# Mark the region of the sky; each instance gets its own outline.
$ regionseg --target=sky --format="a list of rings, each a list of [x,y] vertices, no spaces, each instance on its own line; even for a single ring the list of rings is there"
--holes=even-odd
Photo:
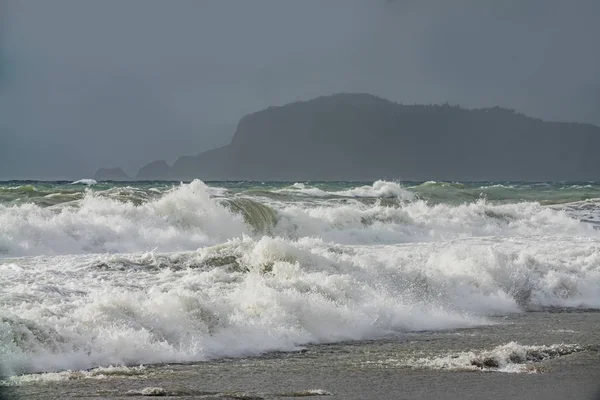
[[[0,4],[0,179],[74,179],[90,177],[98,167],[122,167],[132,176],[144,163],[163,158],[171,163],[179,156],[196,154],[228,143],[240,117],[266,107],[338,92],[365,92],[403,103],[451,103],[469,107],[506,106],[543,119],[600,124],[600,55],[598,48],[600,3],[596,0],[216,0],[3,0]]]

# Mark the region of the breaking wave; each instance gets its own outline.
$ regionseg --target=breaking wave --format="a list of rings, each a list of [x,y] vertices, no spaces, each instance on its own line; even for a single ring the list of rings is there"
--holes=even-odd
[[[551,307],[572,308],[600,308],[600,232],[576,213],[596,213],[590,202],[559,207],[532,202],[500,203],[482,199],[456,204],[431,202],[406,195],[398,184],[383,182],[330,192],[338,194],[320,197],[300,194],[292,199],[259,194],[233,187],[215,189],[195,181],[173,187],[100,187],[81,189],[80,197],[51,206],[28,203],[0,204],[0,339],[0,375],[59,371],[168,362],[187,362],[300,349],[307,344],[379,338],[410,331],[448,329],[485,324],[492,315]],[[98,376],[93,371],[82,378]]]
[[[101,365],[133,365],[167,362],[184,362],[255,355],[270,351],[297,351],[305,344],[379,338],[407,331],[448,329],[485,324],[487,316],[548,306],[600,308],[600,253],[586,241],[566,243],[548,238],[540,244],[474,239],[438,244],[378,246],[343,246],[308,238],[296,241],[266,237],[258,240],[246,237],[191,252],[167,254],[92,255],[33,258],[17,263],[2,265],[2,276],[8,290],[1,297],[6,308],[0,323],[0,339],[4,375],[32,372],[90,368]]]
[[[291,187],[275,190],[273,192],[280,193],[286,193],[299,194],[317,197],[348,197],[371,198],[396,198],[410,200],[415,198],[414,194],[405,189],[398,183],[379,180],[370,185],[367,185],[345,190],[331,191],[327,191],[316,187],[312,187],[302,183],[294,183]]]
[[[218,243],[235,236],[251,232],[242,217],[232,213],[211,198],[204,183],[195,181],[187,185],[182,185],[158,198],[147,201],[127,201],[90,191],[86,192],[83,198],[75,203],[63,204],[59,207],[42,207],[29,203],[11,206],[0,205],[0,252],[10,256],[95,253],[100,252],[120,252],[147,251],[157,248],[163,251],[187,250]]]
[[[367,203],[351,198],[342,202],[335,199],[318,202],[288,201],[261,201],[260,197],[236,196],[225,197],[222,191],[216,198],[213,191],[199,180],[158,193],[127,187],[95,191],[87,190],[78,198],[68,194],[56,194],[70,200],[50,207],[29,203],[10,205],[0,205],[0,254],[15,256],[78,254],[105,252],[116,253],[157,250],[162,252],[191,250],[204,246],[213,245],[244,234],[271,234],[292,239],[311,236],[344,244],[387,244],[452,240],[470,237],[507,237],[544,235],[549,236],[584,236],[596,239],[600,234],[590,222],[600,214],[588,208],[576,207],[557,209],[532,202],[497,204],[482,199],[457,205],[445,204],[431,204],[423,200],[386,203],[381,199]],[[365,186],[350,191],[361,193],[367,191]],[[584,211],[586,216],[581,220],[573,217]]]
[[[239,197],[232,199],[225,199],[220,202],[233,212],[242,215],[246,223],[253,228],[255,233],[270,233],[277,223],[277,212],[269,206],[248,198]]]
[[[89,186],[97,184],[97,181],[93,179],[82,179],[72,182],[71,184],[75,185],[78,184],[88,185]]]

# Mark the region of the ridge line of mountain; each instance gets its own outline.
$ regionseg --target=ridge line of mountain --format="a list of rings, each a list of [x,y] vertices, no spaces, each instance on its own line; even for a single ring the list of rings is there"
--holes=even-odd
[[[287,181],[400,179],[407,180],[600,180],[600,159],[594,150],[600,148],[600,128],[590,124],[544,121],[501,107],[470,109],[448,105],[403,105],[373,95],[357,93],[341,93],[267,108],[244,116],[240,120],[230,144],[192,156],[181,156],[171,167],[163,160],[154,161],[142,167],[135,178],[139,180],[281,180]],[[115,170],[117,180],[122,180],[122,173]]]

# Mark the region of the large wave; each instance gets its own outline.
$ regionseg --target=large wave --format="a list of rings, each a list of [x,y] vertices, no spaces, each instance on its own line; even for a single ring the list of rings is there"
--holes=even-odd
[[[12,206],[0,206],[0,252],[11,256],[63,254],[80,254],[85,253],[146,251],[158,248],[163,251],[187,250],[218,243],[250,231],[240,215],[231,212],[211,198],[206,185],[198,180],[165,193],[162,197],[139,204],[123,201],[89,191],[76,203],[69,203],[58,208],[42,207],[29,203]]]
[[[575,218],[564,210],[542,206],[538,203],[493,204],[483,199],[458,205],[440,204],[433,205],[423,200],[398,201],[388,205],[383,199],[367,202],[356,199],[330,199],[319,202],[277,201],[262,202],[260,197],[252,198],[240,196],[214,198],[214,194],[224,195],[223,191],[216,191],[198,180],[151,196],[146,192],[131,188],[108,189],[101,192],[86,191],[81,199],[46,207],[28,203],[9,206],[0,204],[0,255],[15,256],[78,254],[102,252],[169,251],[193,250],[199,247],[216,244],[243,234],[271,234],[288,238],[312,236],[344,244],[385,244],[457,239],[466,237],[540,235],[600,237],[600,232],[594,230],[592,225]],[[376,183],[374,187],[378,194],[385,196],[388,191],[379,191],[383,186]],[[345,192],[366,192],[365,186]]]
[[[162,254],[97,255],[34,258],[0,266],[5,286],[1,299],[6,308],[0,320],[0,351],[5,375],[27,372],[90,368],[96,366],[196,361],[214,358],[248,356],[276,350],[297,350],[304,344],[376,338],[408,331],[457,328],[486,323],[486,316],[542,307],[600,307],[600,255],[597,242],[591,246],[589,240],[569,241],[557,238],[546,238],[542,241],[501,241],[494,239],[468,239],[439,244],[368,246],[331,245],[319,239],[304,238],[298,241],[266,237],[257,240],[246,236],[193,252]]]
[[[592,224],[580,220],[571,212],[590,206],[574,204],[567,210],[531,202],[497,204],[482,199],[458,205],[429,203],[419,199],[396,198],[391,201],[343,196],[294,201],[243,194],[231,195],[196,181],[150,195],[130,193],[133,189],[98,192],[87,190],[81,199],[47,208],[29,203],[0,207],[0,280],[0,343],[1,375],[116,365],[196,361],[214,358],[254,355],[269,351],[298,349],[305,344],[378,338],[410,331],[444,329],[487,323],[491,315],[548,307],[575,308],[600,308],[600,233]],[[378,191],[373,197],[387,197],[386,191]],[[355,189],[363,193],[368,187]]]

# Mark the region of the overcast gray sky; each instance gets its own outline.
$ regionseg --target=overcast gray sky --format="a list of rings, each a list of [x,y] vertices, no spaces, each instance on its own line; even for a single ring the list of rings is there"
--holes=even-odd
[[[264,107],[336,92],[366,92],[404,103],[456,103],[470,107],[502,105],[545,119],[600,123],[600,55],[598,49],[600,1],[587,0],[170,0],[3,0],[0,18],[0,179],[23,178],[75,178],[91,176],[98,167],[122,166],[133,175],[142,164],[159,158],[171,162],[179,155],[193,154],[227,143],[240,116]]]

